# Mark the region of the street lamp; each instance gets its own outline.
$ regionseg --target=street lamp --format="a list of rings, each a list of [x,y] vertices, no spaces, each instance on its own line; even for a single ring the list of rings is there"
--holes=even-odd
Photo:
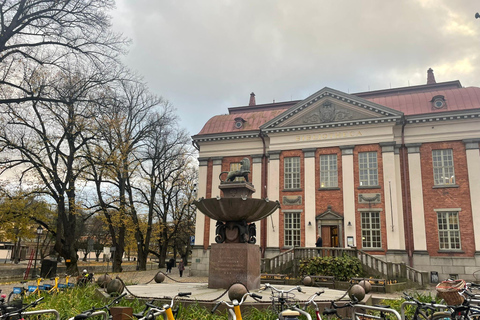
[[[37,271],[36,268],[37,257],[39,248],[39,245],[40,237],[43,232],[43,228],[39,225],[36,230],[37,238],[37,246],[35,256],[34,264],[34,268],[32,274],[32,279],[36,278]]]

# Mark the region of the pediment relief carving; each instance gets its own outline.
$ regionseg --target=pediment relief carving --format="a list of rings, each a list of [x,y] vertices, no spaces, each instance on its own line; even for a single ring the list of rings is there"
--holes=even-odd
[[[337,101],[332,101],[328,99],[322,99],[322,100],[308,107],[294,116],[282,123],[279,127],[290,126],[295,126],[320,124],[351,121],[365,119],[378,118],[382,116],[372,111],[369,111],[354,105],[350,105],[344,102],[340,103]]]
[[[312,112],[306,115],[302,119],[303,124],[322,123],[327,123],[340,121],[344,121],[353,119],[353,115],[351,111],[344,108],[339,107],[329,101],[326,101]]]

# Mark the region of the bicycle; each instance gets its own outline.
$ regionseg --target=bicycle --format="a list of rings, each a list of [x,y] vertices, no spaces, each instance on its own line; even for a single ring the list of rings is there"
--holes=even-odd
[[[23,302],[25,297],[28,290],[29,289],[25,287],[25,283],[28,281],[23,281],[19,282],[23,284],[23,286],[21,287],[13,287],[12,291],[9,293],[7,301],[8,305],[18,307],[16,308],[20,308],[23,306]]]
[[[101,307],[92,307],[92,308],[82,312],[79,314],[71,318],[68,319],[71,320],[81,320],[89,318],[95,316],[102,316],[106,320],[108,319],[110,315],[110,310],[109,312],[110,307],[114,304],[117,304],[121,299],[127,295],[127,293],[125,293],[113,299],[110,303]]]
[[[61,283],[58,285],[59,289],[64,290],[69,289],[67,288],[72,288],[76,285],[72,283],[69,283],[69,279],[71,276],[67,274],[65,276],[65,283],[63,284]]]
[[[221,301],[217,302],[211,312],[213,314],[221,304],[225,304],[228,308],[229,316],[229,320],[242,320],[242,316],[240,307],[245,301],[247,296],[251,296],[253,298],[262,299],[262,296],[258,295],[254,293],[246,292],[239,301],[236,299],[233,300],[231,304],[225,301]]]
[[[172,298],[170,304],[166,304],[162,307],[159,307],[153,304],[153,299],[150,303],[146,303],[146,308],[141,312],[132,314],[134,317],[140,320],[152,320],[162,314],[165,314],[164,319],[171,320],[175,320],[175,318],[178,314],[179,310],[179,305],[173,310],[174,302],[177,297],[187,297],[191,295],[191,292],[180,292]]]
[[[54,293],[58,293],[60,292],[59,283],[59,278],[57,275],[56,277],[51,279],[52,280],[56,281],[55,282],[54,286],[49,289],[48,292],[48,293],[52,294]]]
[[[267,283],[260,291],[270,289],[271,291],[272,308],[274,312],[278,314],[278,320],[297,319],[302,314],[310,320],[311,316],[305,311],[299,308],[290,302],[290,301],[295,299],[295,295],[292,291],[297,291],[301,293],[305,293],[300,286],[293,287],[288,290],[281,290]]]
[[[24,317],[25,316],[38,315],[50,313],[54,313],[56,316],[56,320],[60,320],[60,316],[57,310],[51,309],[42,310],[38,310],[26,312],[24,311],[30,308],[35,307],[44,299],[44,297],[40,297],[40,298],[27,305],[22,307],[19,309],[9,312],[4,313],[0,316],[0,320],[10,320],[23,319]]]
[[[44,290],[43,289],[43,288],[40,284],[44,279],[38,276],[36,280],[37,282],[36,286],[28,286],[28,290],[26,291],[30,294],[29,295],[37,294],[40,295],[40,291]]]
[[[422,302],[418,300],[404,292],[402,297],[406,300],[401,304],[401,315],[402,319],[409,320],[424,320],[431,319],[435,315],[436,318],[440,316],[438,309],[446,309],[447,305],[437,304],[433,302],[429,303]],[[405,306],[412,305],[416,306],[413,314],[411,318],[408,318],[405,314]],[[442,314],[445,315],[445,313]]]
[[[307,308],[310,304],[313,304],[315,309],[315,319],[318,320],[322,320],[321,317],[320,311],[318,305],[315,301],[314,299],[318,296],[320,296],[323,292],[324,294],[324,290],[323,290],[315,293],[309,298],[305,304],[304,308],[305,312]]]

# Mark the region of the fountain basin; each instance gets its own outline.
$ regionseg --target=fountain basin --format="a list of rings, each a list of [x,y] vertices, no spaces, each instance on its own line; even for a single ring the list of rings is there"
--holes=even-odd
[[[269,201],[268,199],[240,198],[212,198],[206,199],[202,198],[197,201],[194,201],[195,206],[204,214],[213,219],[219,221],[244,221],[248,223],[264,219],[273,213],[276,209],[280,207],[280,203],[277,201]]]

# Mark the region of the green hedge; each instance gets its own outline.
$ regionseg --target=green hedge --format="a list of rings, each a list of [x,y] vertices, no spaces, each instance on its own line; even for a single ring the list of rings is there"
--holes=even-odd
[[[329,256],[325,257],[316,257],[304,260],[301,261],[299,267],[300,274],[304,275],[314,275],[335,276],[335,280],[346,281],[353,277],[362,277],[364,274],[361,262],[358,258],[353,257],[344,254],[342,257],[333,257]]]

